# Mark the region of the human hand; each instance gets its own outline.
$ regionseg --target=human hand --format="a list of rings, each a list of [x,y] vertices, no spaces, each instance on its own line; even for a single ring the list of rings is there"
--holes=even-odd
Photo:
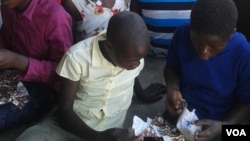
[[[151,83],[145,90],[144,88],[143,96],[140,98],[144,101],[149,102],[154,102],[159,100],[164,96],[162,95],[166,94],[166,86],[162,84],[158,83]]]
[[[220,134],[221,134],[222,122],[213,120],[206,119],[202,120],[198,120],[194,122],[195,125],[203,127],[201,131],[197,131],[194,138],[195,138],[195,141],[207,141],[212,140],[212,139]]]
[[[24,56],[11,51],[6,49],[1,48],[0,51],[0,69],[14,69],[14,68],[22,71],[26,70],[28,64],[28,60],[27,57]]]
[[[14,63],[17,61],[15,57],[16,55],[17,54],[9,50],[5,49],[0,49],[0,69],[5,69],[12,68],[14,67]]]
[[[183,103],[184,104],[186,103],[184,99],[183,100],[182,95],[180,91],[175,89],[170,89],[172,90],[168,90],[166,104],[166,109],[170,115],[174,116],[180,114],[182,111],[184,107]]]
[[[143,137],[142,136],[136,137],[134,134],[134,130],[131,128],[127,129],[117,128],[111,128],[106,130],[101,133],[102,135],[102,139],[100,140],[105,141],[142,141]]]

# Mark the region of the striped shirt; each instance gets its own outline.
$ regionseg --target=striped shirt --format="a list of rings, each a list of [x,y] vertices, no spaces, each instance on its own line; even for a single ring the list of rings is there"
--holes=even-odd
[[[150,32],[151,43],[153,47],[149,54],[149,55],[154,56],[161,56],[165,57],[167,53],[167,50],[172,38],[174,32],[178,26],[184,23],[189,22],[190,16],[190,14],[192,6],[196,0],[138,0],[138,2],[142,12],[142,17],[144,20]]]

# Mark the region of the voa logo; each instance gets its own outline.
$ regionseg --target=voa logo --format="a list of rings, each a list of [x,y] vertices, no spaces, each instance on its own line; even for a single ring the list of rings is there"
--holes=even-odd
[[[227,135],[229,136],[233,135],[231,136],[246,136],[246,133],[244,129],[226,129]]]

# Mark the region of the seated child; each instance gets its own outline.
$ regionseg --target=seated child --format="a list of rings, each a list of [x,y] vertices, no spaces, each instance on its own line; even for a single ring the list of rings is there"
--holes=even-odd
[[[178,28],[174,35],[168,55],[164,74],[167,86],[167,94],[166,107],[168,115],[177,116],[182,112],[182,108],[181,104],[184,99],[187,102],[189,110],[195,109],[195,112],[199,119],[195,123],[195,125],[202,126],[202,130],[197,133],[195,137],[196,141],[203,140],[211,140],[221,135],[223,124],[238,124],[247,119],[249,115],[250,99],[250,45],[243,34],[235,31],[238,15],[236,5],[230,0],[198,0],[194,5],[191,12],[191,17],[190,24],[186,24]]]

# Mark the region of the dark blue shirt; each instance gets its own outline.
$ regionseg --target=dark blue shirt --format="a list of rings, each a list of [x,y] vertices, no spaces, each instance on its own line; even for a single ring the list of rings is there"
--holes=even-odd
[[[167,66],[176,69],[180,76],[180,87],[183,97],[187,101],[189,110],[196,109],[197,116],[201,119],[206,118],[218,120],[223,120],[227,116],[233,105],[235,101],[239,100],[243,102],[250,103],[250,45],[245,38],[241,33],[235,32],[231,38],[228,42],[223,51],[212,58],[205,60],[200,59],[196,53],[190,39],[190,28],[189,23],[185,25],[181,26],[176,31],[171,44],[167,58]]]

